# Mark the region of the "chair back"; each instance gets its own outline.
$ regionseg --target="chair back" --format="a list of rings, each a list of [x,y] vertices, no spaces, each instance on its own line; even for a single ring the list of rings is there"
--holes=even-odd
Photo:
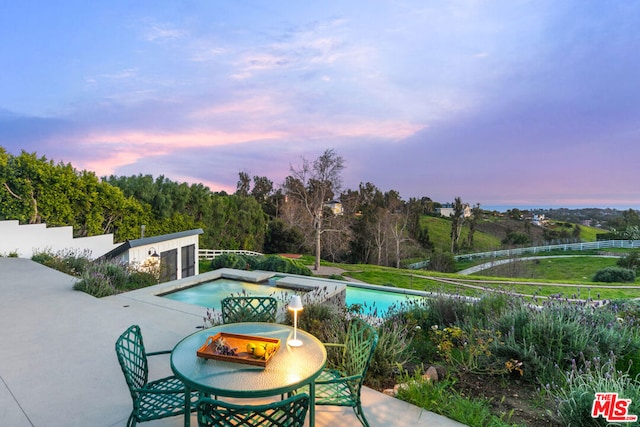
[[[200,399],[197,406],[198,427],[266,427],[270,426],[287,427],[303,427],[309,404],[309,396],[305,393],[300,393],[284,400],[280,400],[267,404],[250,406],[246,405],[239,405],[206,398]]]
[[[115,348],[118,360],[133,399],[135,400],[138,394],[135,390],[143,387],[148,381],[148,363],[139,325],[132,325],[124,332],[120,336],[116,341]]]
[[[351,320],[347,333],[343,363],[343,367],[348,375],[361,375],[358,387],[360,389],[362,385],[376,347],[378,340],[378,335],[374,328],[364,321],[356,318]]]
[[[277,300],[272,297],[254,297],[245,296],[241,297],[227,297],[222,300],[221,306],[223,323],[254,322],[264,322],[275,323],[278,309]]]

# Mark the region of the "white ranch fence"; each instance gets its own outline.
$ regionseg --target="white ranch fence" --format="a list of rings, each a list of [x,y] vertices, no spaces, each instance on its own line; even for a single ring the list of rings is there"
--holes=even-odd
[[[260,256],[264,254],[258,252],[245,250],[221,250],[203,249],[199,249],[199,260],[212,260],[216,257],[223,254],[234,253],[239,255]]]
[[[640,240],[605,240],[607,241],[586,242],[582,242],[561,244],[509,249],[458,255],[454,257],[456,261],[463,260],[469,260],[487,258],[494,258],[514,256],[525,254],[532,254],[557,250],[571,251],[594,250],[617,248],[640,248]],[[411,269],[417,269],[424,268],[428,265],[429,260],[419,262],[407,266]]]

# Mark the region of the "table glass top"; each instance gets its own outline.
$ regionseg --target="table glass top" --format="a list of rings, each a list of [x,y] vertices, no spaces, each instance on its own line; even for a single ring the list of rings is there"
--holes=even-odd
[[[234,397],[257,397],[274,395],[293,390],[312,381],[320,374],[326,362],[326,351],[321,342],[312,335],[298,329],[297,337],[303,344],[299,347],[289,347],[286,340],[293,339],[294,329],[285,325],[266,323],[236,323],[223,325],[197,332],[185,338],[176,345],[171,356],[171,365],[174,373],[192,388],[208,391],[213,394]],[[208,337],[219,332],[242,334],[281,339],[280,349],[274,354],[265,367],[242,364],[234,362],[200,358],[195,353],[203,345]]]

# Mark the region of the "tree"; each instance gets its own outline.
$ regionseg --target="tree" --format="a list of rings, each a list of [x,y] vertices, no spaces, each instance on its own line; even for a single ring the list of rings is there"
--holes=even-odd
[[[237,183],[237,189],[234,195],[245,197],[249,195],[251,179],[247,172],[241,171],[239,174],[239,179]]]
[[[465,219],[465,206],[462,202],[460,197],[456,197],[453,204],[453,208],[454,212],[451,216],[452,225],[451,223],[451,253],[457,252],[459,239],[461,234],[462,227]]]
[[[295,203],[295,207],[301,212],[311,226],[315,245],[315,270],[319,270],[322,245],[321,244],[321,236],[326,231],[323,226],[324,204],[332,198],[341,188],[341,173],[344,168],[344,160],[332,149],[328,149],[312,163],[303,157],[301,165],[297,167],[291,166],[291,176],[286,178],[284,186],[291,203]]]

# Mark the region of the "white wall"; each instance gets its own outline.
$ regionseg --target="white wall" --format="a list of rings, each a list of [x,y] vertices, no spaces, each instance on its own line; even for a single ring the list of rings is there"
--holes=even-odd
[[[112,234],[80,238],[73,238],[73,230],[71,226],[46,228],[46,224],[28,224],[20,225],[17,220],[0,221],[0,255],[7,255],[16,251],[21,258],[31,258],[34,252],[50,251],[54,253],[64,250],[90,251],[90,258],[94,259],[108,252],[119,245],[114,244]]]

